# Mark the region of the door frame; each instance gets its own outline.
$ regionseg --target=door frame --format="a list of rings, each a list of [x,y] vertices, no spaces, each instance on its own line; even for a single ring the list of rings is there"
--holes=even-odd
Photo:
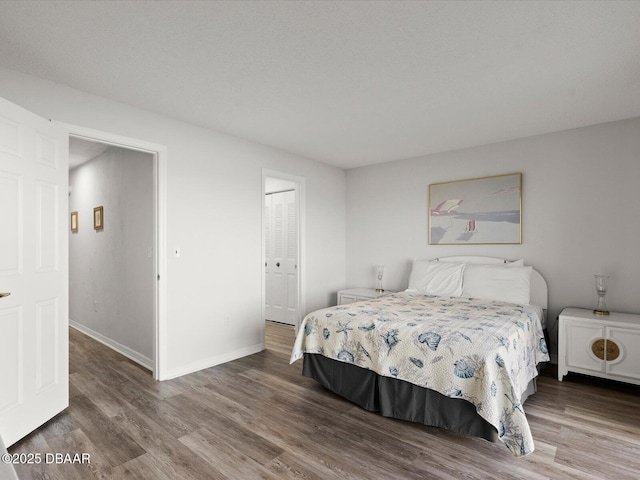
[[[302,312],[306,311],[306,283],[304,279],[306,271],[306,250],[305,246],[306,234],[305,219],[306,205],[305,201],[306,189],[306,178],[279,171],[263,168],[262,171],[261,194],[261,210],[262,224],[261,237],[261,265],[262,303],[261,307],[262,321],[262,327],[264,330],[264,321],[266,313],[266,271],[265,267],[266,255],[265,247],[266,243],[265,227],[267,222],[265,208],[265,201],[266,189],[265,184],[267,177],[287,181],[295,184],[297,227],[297,248],[298,268],[297,279],[298,301],[295,323],[294,327],[297,334],[302,317]],[[264,343],[264,333],[262,339]]]
[[[147,153],[153,155],[154,197],[154,267],[156,279],[154,291],[153,358],[153,378],[160,381],[167,379],[167,262],[166,257],[163,253],[167,251],[167,147],[162,145],[120,135],[79,126],[58,122],[54,122],[68,129],[70,137],[112,145],[116,147]]]

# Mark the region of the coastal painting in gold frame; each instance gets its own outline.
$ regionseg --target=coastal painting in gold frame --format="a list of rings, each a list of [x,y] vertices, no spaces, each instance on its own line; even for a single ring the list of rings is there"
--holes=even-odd
[[[431,184],[429,186],[429,201],[428,228],[429,244],[434,245],[506,244],[522,244],[522,173],[509,174]]]

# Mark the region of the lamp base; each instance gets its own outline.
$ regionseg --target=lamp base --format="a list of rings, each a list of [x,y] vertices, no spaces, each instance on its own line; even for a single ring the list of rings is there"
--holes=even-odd
[[[605,310],[593,310],[593,313],[597,315],[610,315],[610,312]]]
[[[383,293],[384,291],[384,289],[380,288],[376,288],[375,291],[377,293]]]

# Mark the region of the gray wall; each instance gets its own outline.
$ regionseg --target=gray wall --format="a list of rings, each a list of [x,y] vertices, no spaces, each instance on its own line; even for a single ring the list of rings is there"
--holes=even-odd
[[[593,308],[596,302],[593,274],[611,274],[608,302],[609,310],[640,313],[640,198],[640,118],[566,131],[351,170],[347,171],[347,287],[374,286],[373,266],[385,264],[385,286],[390,289],[405,289],[412,258],[431,258],[448,255],[484,255],[516,259],[521,258],[541,272],[549,286],[549,320],[552,339],[552,351],[556,352],[555,318],[565,306]],[[508,246],[428,246],[427,227],[428,184],[433,183],[509,173],[523,172],[523,244]]]
[[[153,158],[150,154],[114,148],[70,171],[70,211],[79,211],[79,228],[77,233],[71,233],[69,242],[70,319],[72,325],[112,346],[149,368],[153,368],[154,276],[153,246],[154,242]],[[93,230],[93,208],[101,205],[104,209],[104,230]]]
[[[345,196],[346,176],[344,170],[147,111],[76,90],[72,88],[6,69],[0,67],[0,96],[45,118],[167,146],[166,223],[167,250],[159,254],[166,259],[166,315],[165,378],[177,376],[241,357],[264,348],[262,245],[262,169],[268,169],[305,178],[306,253],[305,268],[300,273],[306,289],[306,312],[328,306],[336,297],[335,292],[345,286]],[[172,254],[175,247],[180,247],[182,253],[179,259]],[[110,221],[107,210],[104,221]]]

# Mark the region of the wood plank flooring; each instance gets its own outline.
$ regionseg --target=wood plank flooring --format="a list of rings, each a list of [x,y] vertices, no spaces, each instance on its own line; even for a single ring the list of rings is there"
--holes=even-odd
[[[640,477],[640,388],[571,375],[562,384],[555,379],[555,371],[546,368],[538,382],[539,390],[525,405],[537,450],[526,458],[514,458],[503,445],[465,437],[434,428],[386,418],[367,412],[331,393],[301,375],[301,361],[289,366],[288,359],[294,338],[293,327],[267,322],[266,351],[167,382],[155,382],[147,371],[77,331],[70,329],[70,408],[9,449],[13,453],[90,453],[90,465],[17,465],[20,479],[195,479],[453,479],[636,479]]]

